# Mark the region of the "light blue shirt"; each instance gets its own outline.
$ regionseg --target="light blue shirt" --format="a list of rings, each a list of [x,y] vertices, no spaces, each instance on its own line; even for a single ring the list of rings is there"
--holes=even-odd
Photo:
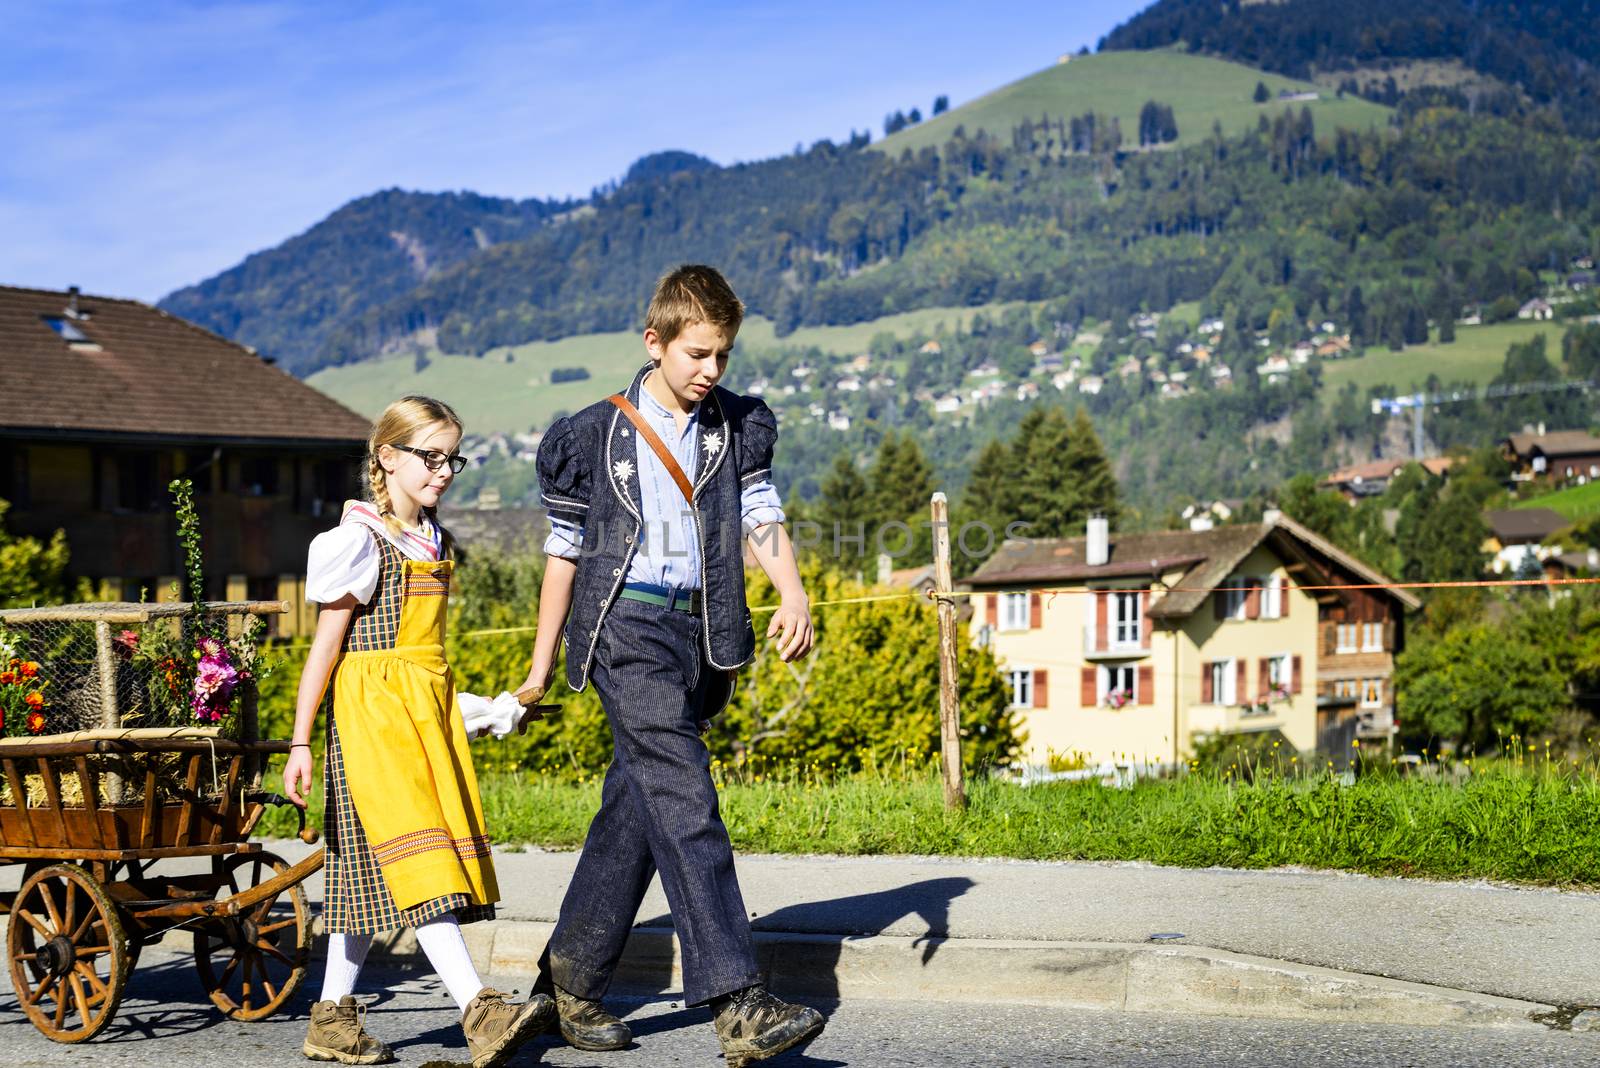
[[[640,442],[630,426],[625,425],[618,431],[636,439],[635,466],[640,482],[643,528],[640,544],[630,566],[626,581],[695,590],[700,587],[700,553],[691,509],[663,463],[648,443]],[[641,387],[639,411],[664,442],[692,483],[696,477],[701,456],[697,403],[680,431],[673,413]],[[741,496],[741,525],[746,535],[760,526],[785,520],[779,496],[771,480],[760,480],[744,487]],[[551,516],[551,531],[544,546],[547,555],[577,560],[583,536],[582,526]]]

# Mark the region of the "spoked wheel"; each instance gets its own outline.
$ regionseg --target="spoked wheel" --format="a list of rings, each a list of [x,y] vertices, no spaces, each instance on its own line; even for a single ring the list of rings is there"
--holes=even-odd
[[[230,1018],[247,1021],[263,1020],[289,1001],[306,974],[311,934],[310,913],[303,885],[297,884],[232,917],[209,921],[194,930],[194,952],[196,969],[213,1003]],[[226,898],[244,892],[288,870],[291,865],[270,853],[234,854],[219,862],[225,881],[220,893]]]
[[[35,1027],[50,1039],[64,1043],[83,1042],[95,1036],[113,1019],[121,1000],[130,965],[126,949],[126,937],[116,909],[100,884],[82,866],[59,863],[34,872],[19,889],[10,917],[7,941],[13,987],[21,1006]]]

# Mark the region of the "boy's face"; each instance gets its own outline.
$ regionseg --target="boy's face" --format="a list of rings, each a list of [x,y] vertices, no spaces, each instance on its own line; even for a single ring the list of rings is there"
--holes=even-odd
[[[704,322],[690,324],[668,343],[663,344],[655,329],[645,329],[644,339],[651,358],[656,364],[662,381],[686,410],[705,397],[724,374],[736,334]]]

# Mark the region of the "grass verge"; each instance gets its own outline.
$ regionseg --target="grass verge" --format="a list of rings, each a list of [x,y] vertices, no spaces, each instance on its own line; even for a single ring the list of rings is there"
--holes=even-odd
[[[1146,780],[1124,790],[1093,783],[1062,783],[1025,787],[999,781],[972,782],[966,812],[946,814],[938,780],[916,770],[833,778],[816,768],[761,775],[718,768],[723,816],[738,851],[763,853],[916,854],[1051,860],[1141,860],[1170,866],[1264,868],[1294,865],[1383,875],[1488,879],[1562,887],[1600,887],[1600,774],[1591,762],[1580,767],[1531,759],[1456,767],[1455,773],[1404,779],[1382,771],[1346,784],[1333,777],[1264,774],[1245,784],[1226,774],[1193,773],[1173,781]],[[578,848],[600,800],[599,776],[575,782],[536,772],[501,773],[481,778],[486,818],[496,842]],[[268,837],[292,833],[295,821],[282,809],[272,812],[258,833]],[[320,797],[311,814],[320,821]]]

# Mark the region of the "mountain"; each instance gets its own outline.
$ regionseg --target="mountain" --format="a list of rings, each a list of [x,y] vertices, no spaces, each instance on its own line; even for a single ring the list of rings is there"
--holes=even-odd
[[[1431,78],[1425,70],[1415,84],[1460,83],[1459,67],[1490,80],[1467,88],[1470,100],[1508,113],[1523,99],[1555,110],[1574,134],[1600,136],[1600,0],[1306,0],[1251,3],[1234,0],[1159,0],[1105,37],[1101,50],[1143,50],[1175,46],[1299,78],[1342,75],[1359,87],[1381,82],[1421,60],[1433,64]],[[1513,90],[1511,94],[1494,94],[1495,85]]]
[[[301,376],[336,360],[322,347],[336,326],[409,291],[422,282],[484,250],[532,235],[571,204],[535,200],[515,201],[466,193],[418,193],[392,189],[351,201],[305,232],[271,249],[251,255],[239,265],[198,284],[174,292],[159,302],[162,308],[277,358],[284,369]]]
[[[1146,52],[1125,51],[1063,57],[1056,64],[885,138],[873,147],[891,153],[942,145],[960,128],[970,136],[981,130],[1008,142],[1014,130],[1026,122],[1037,122],[1044,116],[1059,120],[1091,113],[1117,119],[1128,140],[1134,140],[1142,106],[1151,101],[1173,108],[1179,145],[1196,143],[1210,136],[1218,125],[1226,135],[1235,136],[1255,126],[1262,111],[1270,113],[1280,97],[1310,95],[1312,99],[1297,101],[1310,107],[1318,128],[1364,128],[1389,122],[1390,110],[1355,97],[1344,97],[1311,84],[1209,56],[1165,49]],[[1270,102],[1263,106],[1252,99],[1257,83],[1265,84]]]

